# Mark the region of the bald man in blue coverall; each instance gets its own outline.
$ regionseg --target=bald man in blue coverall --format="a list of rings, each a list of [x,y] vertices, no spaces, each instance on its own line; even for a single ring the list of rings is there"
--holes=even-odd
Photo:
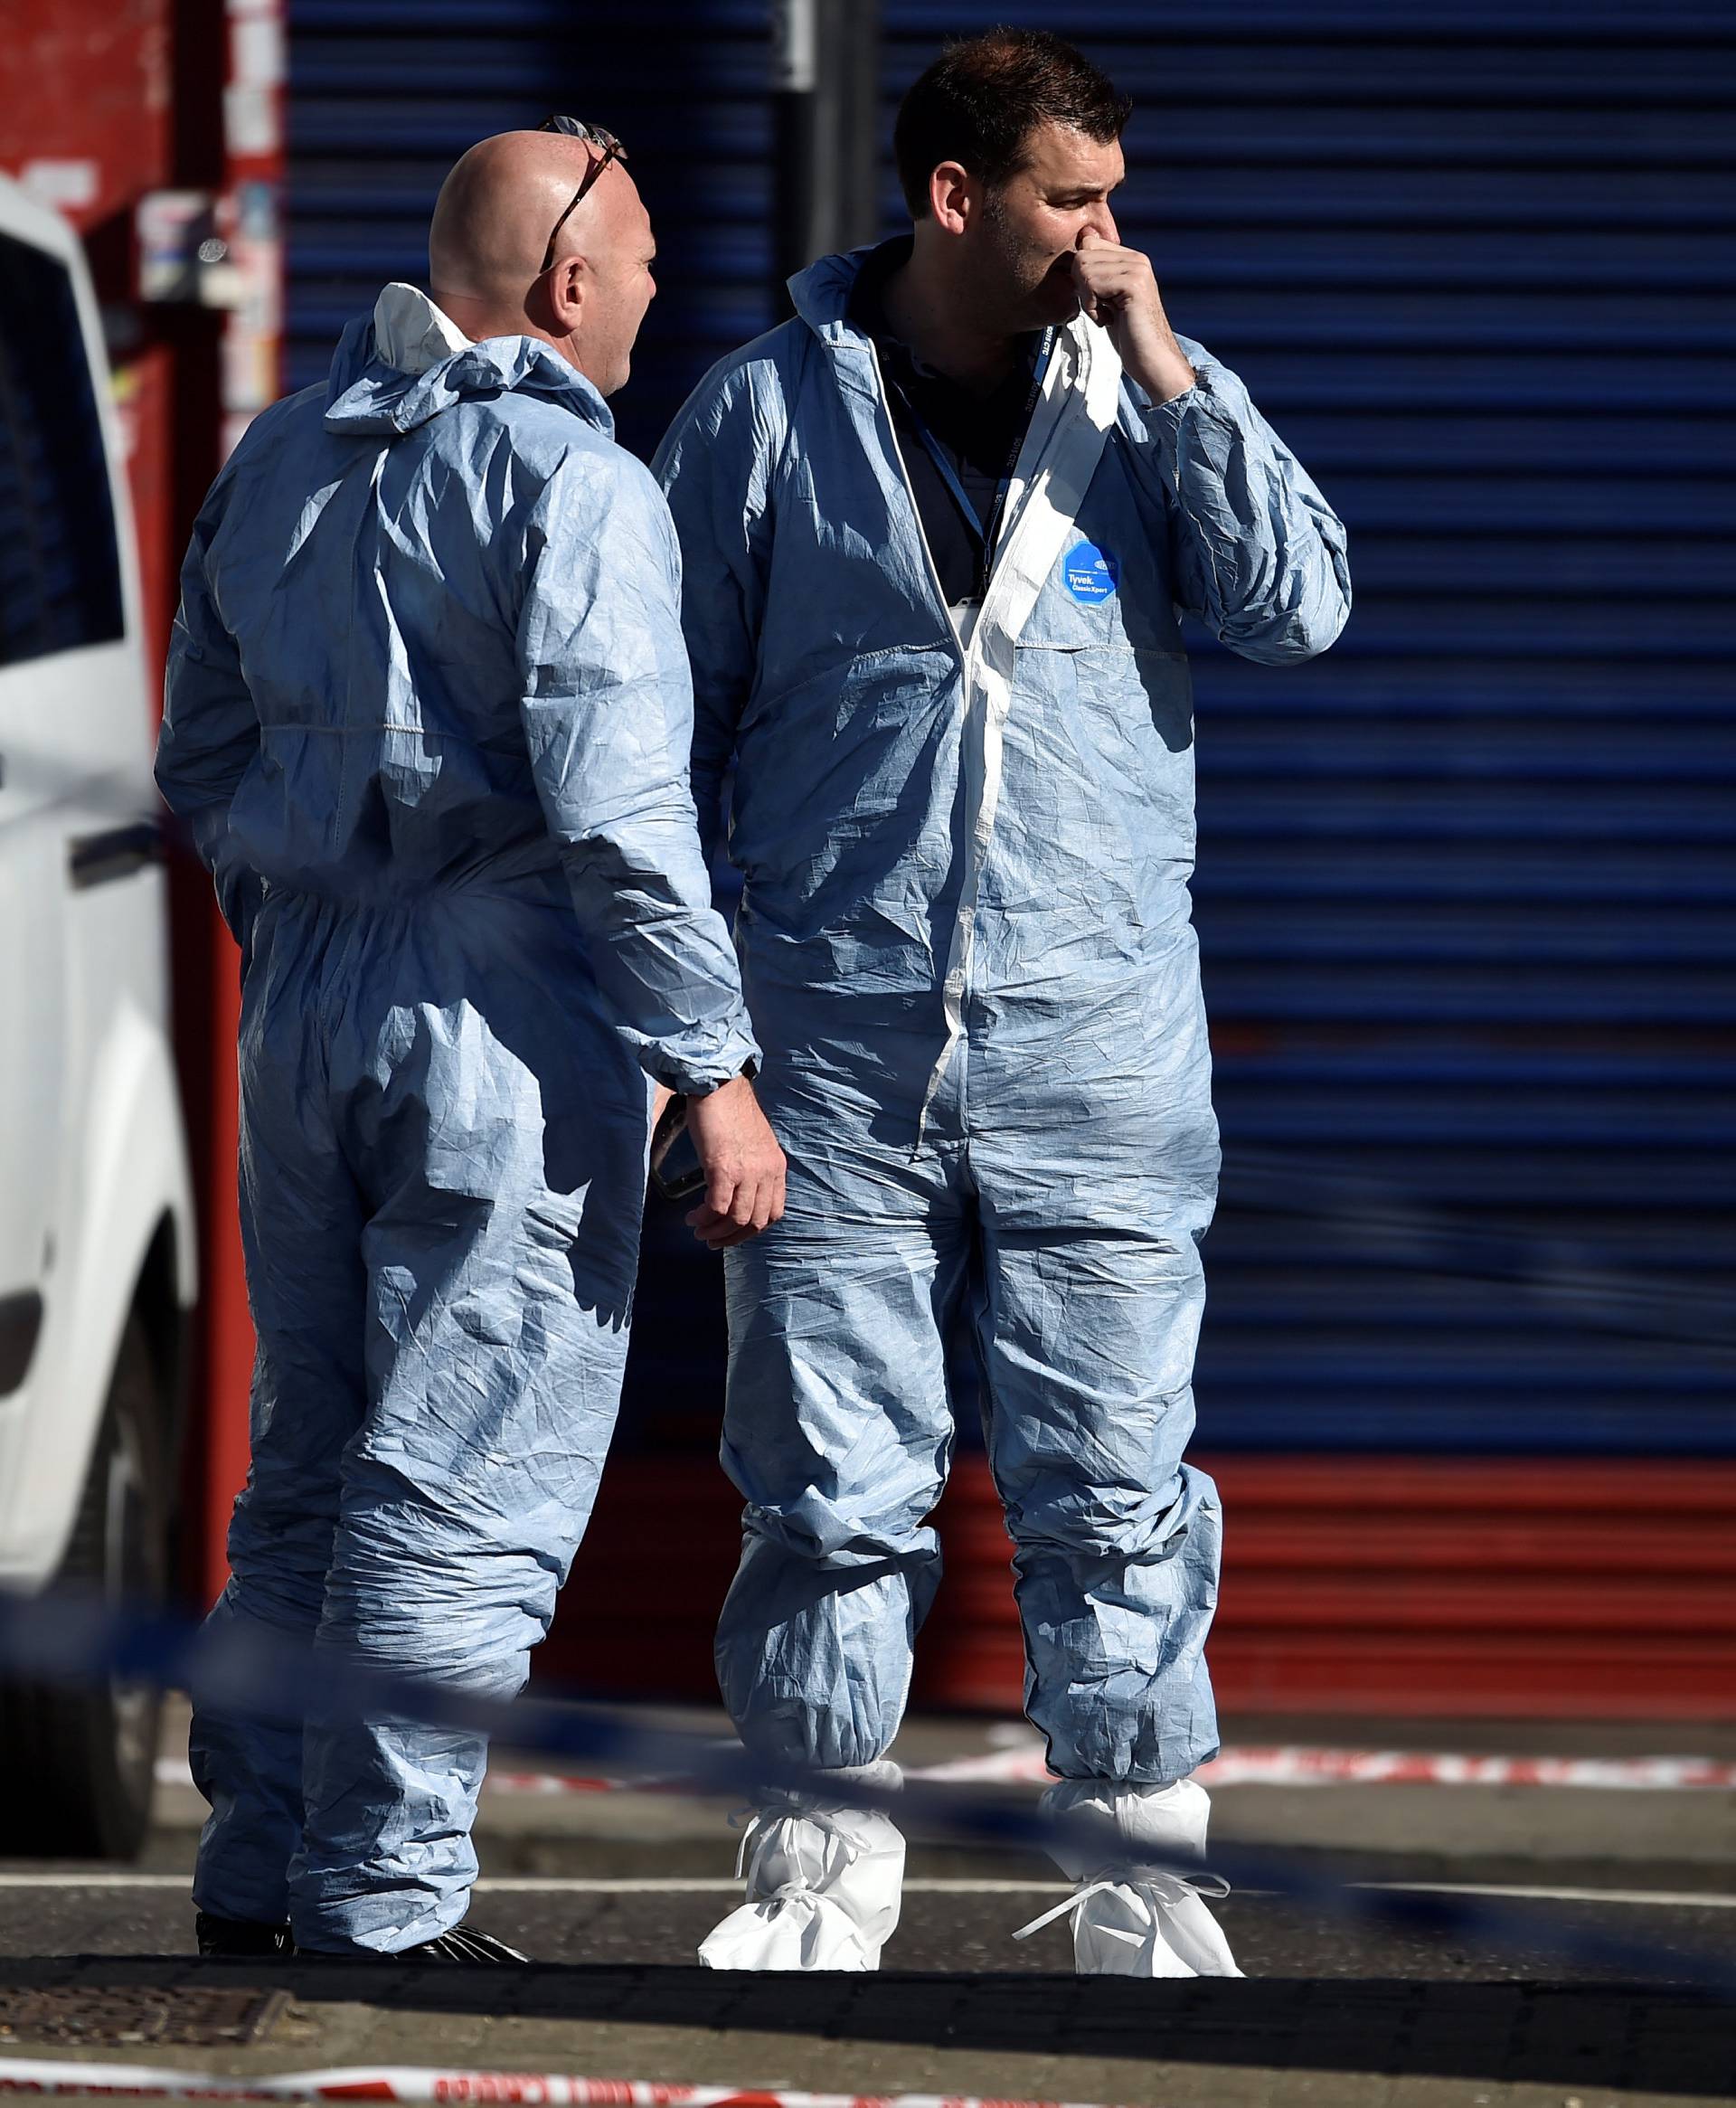
[[[652,288],[650,222],[609,135],[559,119],[558,128],[483,141],[448,178],[429,235],[434,298],[395,285],[342,338],[329,378],[261,415],[217,480],[193,534],[171,655],[157,780],[209,865],[247,965],[241,1033],[242,1224],[256,1334],[251,1470],[229,1536],[231,1576],[212,1621],[239,1644],[254,1627],[375,1666],[507,1697],[520,1687],[588,1517],[618,1404],[635,1278],[652,1093],[683,1092],[709,1183],[693,1226],[718,1246],[751,1237],[780,1212],[783,1161],[745,1078],[757,1055],[726,931],[713,912],[686,778],[692,697],[677,615],[679,561],[666,506],[646,470],[615,445],[605,395],[620,385]],[[212,1804],[194,1879],[201,1950],[234,1954],[308,1951],[443,1961],[523,1960],[463,1921],[476,1864],[468,1836],[486,1755],[483,1737],[316,1705],[304,1723],[233,1711],[222,1686],[193,1690],[193,1772]]]

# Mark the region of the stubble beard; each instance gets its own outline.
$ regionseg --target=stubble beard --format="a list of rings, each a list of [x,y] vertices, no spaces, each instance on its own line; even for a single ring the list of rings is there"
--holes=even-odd
[[[992,243],[981,290],[984,307],[993,310],[1008,336],[1025,335],[1043,326],[1070,322],[1078,311],[1078,301],[1069,279],[1067,301],[1061,302],[1051,279],[1057,258],[1021,237],[1014,227],[998,193],[990,193],[986,203],[983,230]]]

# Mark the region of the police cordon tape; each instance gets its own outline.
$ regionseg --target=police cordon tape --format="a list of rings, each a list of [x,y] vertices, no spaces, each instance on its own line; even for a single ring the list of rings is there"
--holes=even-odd
[[[1226,1748],[1193,1775],[1206,1789],[1254,1784],[1297,1787],[1418,1785],[1618,1791],[1637,1793],[1736,1791],[1736,1763],[1691,1757],[1571,1758],[1435,1752],[1344,1750],[1301,1744]],[[488,1772],[486,1790],[492,1798],[552,1798],[624,1792],[675,1794],[693,1791],[687,1781],[650,1776],[607,1777],[515,1770],[495,1765]],[[1052,1778],[1041,1750],[1002,1751],[904,1770],[906,1781],[982,1784],[1050,1783]],[[184,1789],[194,1784],[185,1758],[159,1757],[155,1772],[158,1784]]]
[[[1238,1745],[1224,1748],[1193,1774],[1208,1790],[1256,1784],[1291,1787],[1384,1785],[1570,1789],[1636,1792],[1726,1792],[1736,1789],[1736,1762],[1690,1756],[1585,1757],[1405,1750],[1363,1750],[1296,1744]],[[691,1791],[686,1782],[649,1776],[602,1777],[490,1767],[486,1788],[493,1796],[540,1798],[626,1791],[666,1793]],[[1049,1783],[1053,1779],[1040,1744],[1033,1744],[904,1770],[907,1782],[992,1784]],[[185,1759],[160,1758],[156,1768],[159,1783],[187,1788],[193,1782]]]
[[[718,1737],[642,1724],[626,1710],[574,1698],[496,1700],[454,1685],[411,1678],[251,1621],[207,1626],[153,1611],[111,1606],[86,1593],[57,1591],[29,1597],[0,1592],[0,1671],[21,1680],[82,1688],[108,1682],[198,1691],[233,1715],[290,1725],[312,1718],[395,1718],[490,1738],[491,1744],[577,1763],[616,1778],[631,1775],[710,1796],[739,1796],[745,1805],[814,1794],[836,1799],[837,1777],[797,1763],[778,1763]],[[1595,1970],[1669,1980],[1736,1996],[1736,1956],[1691,1953],[1531,1912],[1499,1897],[1360,1885],[1328,1877],[1279,1852],[1214,1848],[1209,1870],[1236,1888],[1267,1893],[1344,1918],[1495,1944],[1523,1943]],[[891,1790],[852,1778],[850,1801],[896,1817],[903,1828],[979,1845],[1045,1848],[1061,1839],[1107,1857],[1105,1830],[1088,1818],[1058,1818],[974,1782],[910,1779]],[[1139,1863],[1191,1881],[1204,1872],[1196,1863],[1157,1861],[1142,1851]]]
[[[1387,1785],[1538,1787],[1650,1792],[1736,1790],[1736,1762],[1683,1756],[1586,1758],[1528,1754],[1353,1749],[1282,1744],[1227,1746],[1193,1775],[1208,1789],[1250,1784],[1287,1786]],[[931,1782],[1003,1783],[1047,1781],[1050,1775],[1040,1748],[999,1750],[931,1765],[906,1775]],[[507,1791],[549,1791],[534,1774],[520,1774]],[[587,1782],[599,1787],[614,1782]]]
[[[0,2093],[47,2095],[111,2095],[133,2098],[495,2103],[521,2108],[1087,2108],[1087,2104],[1013,2101],[967,2096],[869,2095],[597,2079],[561,2075],[403,2067],[346,2067],[270,2075],[228,2077],[162,2068],[39,2060],[0,2059]]]

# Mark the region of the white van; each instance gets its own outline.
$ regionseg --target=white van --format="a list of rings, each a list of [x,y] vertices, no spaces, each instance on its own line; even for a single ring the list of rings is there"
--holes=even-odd
[[[63,222],[0,177],[0,1587],[33,1593],[58,1580],[134,1600],[160,1599],[169,1580],[184,1344],[196,1282],[193,1203],[171,1039],[165,841],[150,773],[153,736],[129,511],[113,428],[97,310],[76,236]],[[159,1706],[152,1693],[105,1683],[74,1693],[0,1682],[0,1852],[117,1857],[137,1850],[148,1817]]]

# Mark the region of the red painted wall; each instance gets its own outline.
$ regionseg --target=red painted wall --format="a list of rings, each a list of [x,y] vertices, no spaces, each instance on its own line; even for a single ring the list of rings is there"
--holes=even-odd
[[[1226,1564],[1210,1660],[1225,1712],[1718,1720],[1736,1719],[1736,1464],[1627,1460],[1501,1460],[1312,1456],[1200,1458],[1224,1497]],[[620,1458],[612,1466],[539,1674],[606,1689],[713,1697],[710,1629],[736,1561],[739,1502],[714,1462],[669,1456]],[[960,1458],[939,1514],[947,1574],[919,1651],[915,1706],[1016,1713],[1024,1676],[1006,1539],[984,1459]]]
[[[122,321],[112,352],[115,399],[127,456],[152,664],[159,666],[170,619],[163,554],[174,522],[171,411],[173,347],[155,336],[133,301],[132,214],[139,195],[176,181],[170,0],[26,0],[9,13],[0,44],[0,167],[55,203],[83,237],[100,302]]]

